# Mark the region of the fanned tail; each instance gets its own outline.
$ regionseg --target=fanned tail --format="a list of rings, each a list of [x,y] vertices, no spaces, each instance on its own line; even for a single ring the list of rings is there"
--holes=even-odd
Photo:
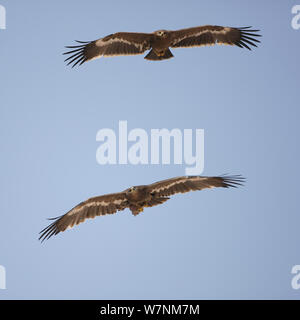
[[[144,58],[148,60],[157,61],[162,60],[169,59],[173,57],[174,57],[170,50],[168,48],[165,52],[164,55],[160,56],[159,56],[155,53],[153,49],[144,57]]]

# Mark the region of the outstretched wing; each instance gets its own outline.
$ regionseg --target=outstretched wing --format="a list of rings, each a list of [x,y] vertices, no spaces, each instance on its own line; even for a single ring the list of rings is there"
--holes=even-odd
[[[239,175],[233,176],[219,176],[215,177],[195,176],[187,176],[177,177],[165,180],[160,181],[149,185],[148,188],[151,193],[158,197],[166,197],[178,193],[185,193],[191,191],[202,190],[206,188],[210,188],[221,187],[225,188],[232,187],[236,187],[242,185],[245,179]]]
[[[50,219],[48,220],[56,220],[40,232],[39,240],[43,241],[50,238],[50,237],[66,230],[67,229],[79,224],[90,218],[94,218],[97,216],[116,213],[118,211],[123,210],[128,207],[128,203],[124,192],[119,193],[115,193],[91,198],[79,204],[65,214],[59,217]]]
[[[173,43],[172,41],[171,47],[186,47],[203,46],[219,44],[222,45],[235,45],[242,48],[246,48],[250,50],[252,46],[258,47],[255,43],[261,42],[255,38],[262,36],[256,33],[261,30],[254,30],[250,28],[252,27],[236,28],[228,27],[207,25],[198,27],[183,29],[176,31],[172,31]]]
[[[67,46],[66,48],[74,49],[63,54],[71,55],[64,60],[68,62],[67,66],[68,65],[73,63],[72,67],[83,64],[84,62],[98,58],[102,56],[129,55],[141,54],[150,48],[151,41],[153,37],[153,34],[143,33],[136,33],[121,32],[112,34],[94,41],[88,42],[77,41],[81,45],[73,46]]]

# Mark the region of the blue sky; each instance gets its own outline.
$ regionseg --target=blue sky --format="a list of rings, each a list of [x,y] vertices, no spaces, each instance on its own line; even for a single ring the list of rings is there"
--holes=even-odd
[[[0,166],[1,213],[0,234],[0,265],[6,266],[7,290],[0,290],[0,299],[132,299],[171,298],[212,299],[285,298],[299,299],[300,292],[291,288],[291,268],[299,263],[300,223],[298,198],[299,158],[299,42],[300,32],[291,28],[293,1],[237,1],[108,1],[0,1],[7,11],[7,30],[0,30],[0,145],[1,149]],[[146,210],[136,218],[127,210],[114,215],[90,220],[42,244],[37,240],[39,231],[47,225],[47,218],[61,215],[78,203],[91,196],[120,191],[132,185],[144,184],[184,174],[185,165],[125,165],[101,166],[96,161],[96,132],[103,128],[118,129],[118,120],[127,120],[129,129],[142,128],[149,132],[153,128],[205,129],[205,162],[204,175],[241,174],[248,179],[245,187],[237,189],[208,190],[175,196],[165,204]],[[253,51],[230,47],[215,47],[172,50],[176,58],[158,63],[146,61],[142,56],[119,57],[95,60],[76,69],[66,68],[62,54],[65,45],[72,45],[73,40],[93,40],[111,33],[121,31],[151,32],[158,29],[176,29],[205,24],[236,26],[255,26],[263,35],[261,46]]]

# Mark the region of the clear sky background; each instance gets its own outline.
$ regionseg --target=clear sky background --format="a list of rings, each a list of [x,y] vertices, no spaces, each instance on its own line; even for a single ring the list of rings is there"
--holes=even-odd
[[[7,30],[0,30],[0,227],[0,265],[5,266],[7,274],[7,290],[0,290],[0,299],[113,299],[182,298],[209,299],[286,298],[299,299],[300,292],[291,288],[292,266],[300,264],[299,159],[299,32],[291,28],[291,10],[296,1],[262,0],[156,1],[0,1],[7,9]],[[248,179],[245,187],[237,189],[215,189],[175,196],[163,205],[154,207],[135,217],[127,210],[119,213],[90,220],[41,244],[38,240],[38,232],[48,224],[47,218],[61,215],[80,202],[91,196],[120,191],[132,185],[144,184],[184,174],[185,165],[160,165],[138,166],[130,165],[100,166],[96,161],[96,132],[102,128],[118,129],[118,120],[127,120],[129,129],[142,128],[148,131],[153,128],[205,129],[205,164],[204,175],[241,174]],[[263,35],[261,46],[253,51],[227,46],[172,50],[176,58],[161,62],[145,61],[142,56],[117,57],[95,60],[73,70],[65,65],[62,53],[65,45],[72,45],[74,40],[92,40],[117,31],[151,32],[158,29],[177,29],[204,24],[213,24],[229,26],[255,26]]]

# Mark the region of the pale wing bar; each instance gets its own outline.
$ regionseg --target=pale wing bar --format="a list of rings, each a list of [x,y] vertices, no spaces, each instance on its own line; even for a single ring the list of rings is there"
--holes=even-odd
[[[175,40],[171,47],[175,48],[182,47],[186,47],[205,46],[209,45],[222,44],[235,45],[241,48],[246,48],[251,50],[251,46],[257,47],[257,43],[261,42],[256,38],[262,36],[256,33],[261,30],[254,30],[250,27],[234,28],[229,28],[225,27],[220,30],[218,26],[216,30],[211,27],[206,30],[201,29],[193,34],[189,33],[185,36],[180,37],[178,40]]]

